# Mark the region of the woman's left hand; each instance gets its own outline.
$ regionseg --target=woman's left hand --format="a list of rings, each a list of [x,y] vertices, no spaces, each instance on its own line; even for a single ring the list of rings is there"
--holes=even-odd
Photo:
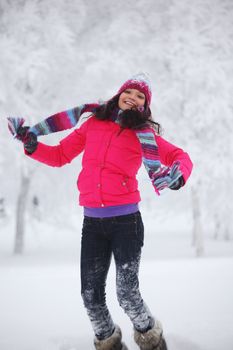
[[[162,167],[159,172],[156,173],[153,178],[153,183],[157,190],[160,191],[166,188],[169,188],[173,190],[177,190],[184,185],[184,180],[181,172],[179,168],[179,162],[175,162],[171,167]]]
[[[184,186],[184,179],[182,175],[181,178],[180,176],[176,182],[175,182],[170,186],[168,187],[172,190],[178,190],[182,187]]]

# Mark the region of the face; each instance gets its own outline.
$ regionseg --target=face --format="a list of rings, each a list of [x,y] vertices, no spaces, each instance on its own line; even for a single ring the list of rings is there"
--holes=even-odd
[[[125,110],[134,108],[143,107],[145,104],[146,100],[145,95],[141,92],[139,90],[135,89],[128,88],[122,92],[119,98],[118,105],[118,106],[121,110]]]

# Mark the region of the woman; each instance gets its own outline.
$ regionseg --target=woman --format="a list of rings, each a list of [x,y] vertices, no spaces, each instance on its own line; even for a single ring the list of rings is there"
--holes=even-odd
[[[81,291],[83,300],[95,334],[94,345],[97,350],[128,350],[123,342],[120,327],[114,324],[105,301],[105,286],[112,255],[115,259],[117,296],[119,303],[131,320],[134,328],[134,338],[141,350],[163,350],[167,348],[163,334],[161,323],[153,316],[141,296],[139,289],[138,274],[141,254],[144,238],[143,224],[138,205],[140,197],[136,175],[143,161],[154,188],[157,194],[166,187],[177,190],[185,184],[192,170],[192,163],[187,153],[163,139],[159,134],[160,126],[152,120],[150,106],[152,94],[149,81],[146,75],[138,74],[124,83],[115,96],[104,105],[84,105],[49,117],[45,123],[40,123],[31,128],[20,126],[16,128],[17,137],[24,143],[25,152],[29,157],[51,166],[60,167],[70,162],[84,150],[81,172],[77,183],[80,194],[79,201],[84,208],[84,218],[82,232],[81,259]],[[87,111],[93,111],[92,115],[78,128],[62,140],[58,146],[48,146],[37,141],[37,135],[44,134],[65,129],[74,126],[81,114]]]

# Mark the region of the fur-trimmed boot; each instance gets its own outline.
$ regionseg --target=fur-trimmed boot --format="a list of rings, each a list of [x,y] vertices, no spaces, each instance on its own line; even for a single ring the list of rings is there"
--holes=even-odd
[[[134,333],[134,339],[138,346],[139,346],[140,350],[167,350],[167,346],[165,340],[163,336],[163,331],[161,323],[158,321],[156,321],[155,324],[152,329],[151,329],[144,333],[140,333],[139,331],[135,330]]]
[[[103,340],[99,340],[96,338],[94,339],[94,343],[96,350],[128,350],[128,349],[124,343],[122,343],[122,336],[121,329],[116,324],[115,328],[114,333],[109,337]]]

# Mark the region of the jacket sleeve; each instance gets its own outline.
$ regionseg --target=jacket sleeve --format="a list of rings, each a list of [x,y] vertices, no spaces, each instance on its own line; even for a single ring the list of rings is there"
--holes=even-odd
[[[49,166],[56,167],[61,167],[66,164],[69,163],[78,155],[84,150],[86,139],[86,133],[88,128],[89,122],[91,118],[84,122],[81,127],[75,130],[70,134],[59,142],[59,144],[54,146],[50,146],[39,142],[36,151],[30,154],[25,150],[25,154],[31,158],[43,163]]]
[[[171,166],[174,162],[178,161],[180,164],[180,169],[182,173],[184,180],[185,184],[192,171],[193,165],[193,164],[188,154],[189,153],[184,152],[183,149],[180,148],[175,145],[170,143],[161,137],[159,136],[155,136],[158,147],[158,150],[161,161],[165,166]]]

